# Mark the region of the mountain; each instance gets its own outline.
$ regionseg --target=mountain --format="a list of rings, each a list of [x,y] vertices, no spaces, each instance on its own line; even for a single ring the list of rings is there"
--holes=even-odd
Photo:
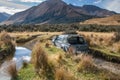
[[[84,5],[83,8],[84,11],[85,9],[86,13],[90,13],[89,14],[94,16],[103,17],[110,16],[116,14],[115,12],[104,9],[98,7],[93,5]]]
[[[88,19],[90,19],[96,17],[102,17],[109,16],[117,13],[110,11],[91,5],[86,5],[81,7],[77,6],[72,6],[74,5],[68,4],[66,3],[61,0],[47,0],[43,2],[37,6],[32,7],[29,9],[22,12],[17,13],[9,18],[8,20],[3,23],[6,24],[43,24],[48,23],[52,24],[57,23],[71,23],[84,21]]]
[[[100,18],[90,19],[80,23],[81,24],[92,24],[105,25],[120,25],[120,14],[116,14],[118,15],[108,16],[110,17]]]
[[[11,15],[6,13],[0,13],[0,22],[7,20]]]

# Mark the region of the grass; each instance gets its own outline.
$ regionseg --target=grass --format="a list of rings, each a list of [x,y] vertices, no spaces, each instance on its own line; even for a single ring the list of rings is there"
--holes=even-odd
[[[98,57],[104,59],[108,61],[119,63],[120,63],[120,55],[115,53],[111,53],[109,50],[96,48],[91,48],[91,52],[92,50],[91,54],[96,57]]]
[[[96,57],[96,56],[107,60],[110,61],[116,62],[119,63],[120,61],[120,53],[119,55],[120,46],[119,48],[120,41],[115,42],[117,41],[114,40],[119,39],[117,34],[117,38],[114,32],[113,34],[111,33],[100,33],[102,34],[98,33],[93,33],[87,34],[85,33],[83,34],[87,41],[91,49],[91,53],[89,54],[91,54]]]
[[[12,80],[16,80],[18,75],[18,72],[16,68],[16,64],[13,62],[11,62],[7,69],[8,73],[12,78]]]
[[[40,74],[40,76],[36,74],[36,72],[34,71],[34,68],[35,66],[32,64],[29,65],[27,68],[24,68],[20,70],[20,72],[19,72],[19,76],[18,76],[19,80],[110,80],[109,78],[111,78],[111,76],[110,75],[113,75],[113,78],[112,79],[116,77],[114,74],[110,73],[108,74],[108,71],[105,70],[101,70],[101,69],[96,69],[96,67],[94,67],[92,63],[91,57],[87,56],[84,57],[84,59],[83,59],[83,56],[78,55],[79,60],[76,62],[75,59],[72,58],[77,57],[77,56],[66,57],[66,55],[65,54],[64,51],[62,51],[61,49],[59,49],[53,46],[51,46],[51,47],[47,48],[45,46],[43,43],[42,44],[40,43],[37,45],[37,49],[34,47],[34,50],[33,51],[35,50],[35,52],[42,52],[42,50],[44,51],[45,50],[45,53],[47,57],[47,59],[40,58],[43,59],[44,61],[41,62],[41,60],[39,60],[41,62],[41,64],[45,64],[43,63],[44,61],[48,61],[50,66],[52,66],[51,70],[53,71],[53,74],[51,75],[51,77],[49,77],[49,79],[48,78],[42,78],[44,76],[45,77],[46,75]],[[78,71],[78,65],[82,65],[83,68],[82,69],[83,71]],[[53,48],[53,49],[56,49],[54,50],[56,52],[54,53],[53,51],[49,50],[49,48]],[[39,49],[41,49],[41,47],[40,48],[38,48],[38,46],[42,46],[42,50],[39,51]],[[47,74],[51,73],[51,71],[47,72]],[[92,69],[92,70],[88,71],[88,69]],[[89,67],[93,66],[92,68]],[[39,56],[36,56],[36,58]],[[36,51],[38,49],[38,51]],[[40,67],[40,65],[38,67]],[[86,67],[85,69],[84,67]],[[85,71],[87,71],[86,73]],[[36,49],[36,50],[35,50]],[[57,51],[56,50],[57,50]],[[34,58],[35,59],[35,58]],[[46,62],[45,62],[46,63]],[[45,66],[45,65],[44,65]],[[81,67],[81,66],[80,66]],[[96,71],[97,70],[97,71]],[[30,77],[29,77],[30,76]],[[41,76],[42,76],[42,77]]]
[[[54,33],[47,33],[50,35],[43,35],[42,37],[36,38],[38,42],[33,48],[32,53],[32,64],[28,64],[28,66],[24,68],[23,68],[18,72],[18,76],[16,80],[115,80],[119,79],[119,76],[115,75],[112,73],[106,70],[103,70],[99,69],[94,65],[90,56],[79,55],[75,56],[70,56],[68,57],[64,51],[58,48],[57,48],[50,43],[51,37],[52,36],[56,34]],[[103,43],[101,43],[99,42],[107,41],[109,38],[106,38],[106,40],[103,37],[103,40],[99,38],[98,34],[96,34],[92,36],[89,34],[90,36],[94,38],[94,40],[98,41],[98,42],[97,46],[98,46]],[[108,33],[105,34],[111,37],[112,33],[108,34]],[[98,49],[102,49],[101,47],[95,47]],[[100,32],[99,34],[101,35]],[[103,35],[106,33],[102,34]],[[95,36],[96,38],[93,37]],[[60,32],[59,34],[61,34]],[[86,33],[85,35],[87,35]],[[104,49],[103,51],[105,51]]]
[[[12,37],[6,32],[1,32],[0,35],[0,58],[1,56],[0,61],[0,65],[2,63],[6,60],[11,60],[13,58],[15,51],[15,46],[13,42]]]
[[[83,71],[88,72],[89,71],[96,72],[97,68],[94,64],[93,61],[92,56],[88,55],[85,55],[81,57],[81,60],[78,64],[78,72],[82,72],[80,71],[85,72]]]
[[[32,63],[34,64],[35,71],[42,79],[47,79],[48,80],[48,79],[50,80],[53,79],[54,77],[53,75],[54,73],[53,73],[54,67],[53,66],[51,67],[50,63],[49,63],[48,57],[45,51],[42,48],[40,43],[38,43],[35,46],[32,52]],[[50,79],[50,78],[52,78]]]
[[[62,67],[61,68],[57,68],[55,74],[55,80],[76,80],[75,77],[70,73],[72,72],[69,72]]]
[[[16,80],[32,80],[36,77],[36,73],[34,72],[34,68],[32,64],[29,64],[27,68],[23,68],[19,71],[18,76]]]
[[[16,43],[25,43],[34,39],[38,36],[40,35],[25,35],[23,36],[17,36],[16,39]]]

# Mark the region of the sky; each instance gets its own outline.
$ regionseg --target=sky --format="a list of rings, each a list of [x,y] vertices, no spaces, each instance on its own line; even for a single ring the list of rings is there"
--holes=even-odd
[[[33,6],[35,6],[39,4],[44,1],[46,0],[0,0],[0,12],[5,12],[9,14],[13,14],[12,15],[18,12],[23,11]],[[65,2],[69,4],[76,5],[76,6],[91,5],[95,5],[100,7],[106,9],[120,13],[120,0],[62,0]]]

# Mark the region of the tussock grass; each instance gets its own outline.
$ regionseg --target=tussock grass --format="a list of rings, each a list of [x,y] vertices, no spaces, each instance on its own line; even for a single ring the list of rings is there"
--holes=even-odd
[[[80,54],[76,56],[73,56],[72,60],[73,58],[73,62],[74,61],[77,63],[79,63],[84,55],[85,54]]]
[[[4,32],[1,32],[0,37],[0,55],[1,59],[0,57],[0,63],[2,63],[6,60],[11,60],[13,58],[15,51],[15,46],[10,35],[6,32],[2,31]]]
[[[120,49],[119,43],[120,45],[119,36],[119,32],[117,32],[115,33],[110,34],[112,33],[100,33],[102,34],[98,33],[92,33],[88,34],[84,33],[82,34],[86,34],[84,36],[87,41],[89,45],[91,50],[90,49],[91,52],[89,53],[93,55],[93,56],[102,58],[109,61],[115,62],[119,62],[120,54],[119,55]]]
[[[37,43],[34,48],[32,52],[32,62],[34,66],[35,70],[35,71],[38,75],[44,79],[49,79],[51,76],[51,80],[53,76],[53,69],[50,64],[48,58],[47,54],[46,53],[41,46],[41,44],[39,43]]]
[[[48,41],[45,45],[46,48],[49,48],[50,47],[50,43]]]
[[[62,67],[61,68],[57,68],[55,74],[55,80],[76,80],[74,76],[69,72]]]
[[[7,69],[8,73],[12,78],[12,80],[16,80],[18,75],[18,71],[17,71],[15,62],[11,62],[11,65],[10,63]]]
[[[83,71],[87,72],[92,71],[92,72],[96,71],[97,68],[96,68],[94,63],[93,62],[92,56],[88,55],[85,55],[81,57],[81,60],[78,64],[78,69],[76,69],[80,72],[85,72]]]
[[[72,47],[69,47],[68,51],[67,51],[70,56],[71,54],[71,56],[75,54],[77,55],[75,51],[74,47],[70,46]]]
[[[32,52],[32,63],[34,64],[35,68],[35,69],[39,70],[40,68],[45,69],[47,68],[48,64],[48,59],[47,55],[40,45],[42,44],[37,43],[34,48]]]
[[[4,31],[0,33],[0,41],[4,41],[8,42],[12,40],[11,36],[6,32]]]
[[[118,32],[114,33],[113,41],[114,40],[116,42],[120,41],[120,32]]]

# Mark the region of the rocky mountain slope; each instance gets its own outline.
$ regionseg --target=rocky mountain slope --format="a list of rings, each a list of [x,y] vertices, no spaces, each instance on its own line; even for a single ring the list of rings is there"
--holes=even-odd
[[[9,18],[8,20],[3,23],[6,24],[22,24],[20,23],[25,24],[42,24],[49,23],[53,24],[58,23],[71,23],[85,21],[85,20],[97,17],[101,17],[110,16],[117,13],[110,11],[100,8],[96,6],[90,5],[85,5],[81,7],[77,6],[76,6],[69,4],[66,3],[61,0],[47,0],[43,2],[37,6],[32,7],[29,9],[22,12],[17,13]]]

